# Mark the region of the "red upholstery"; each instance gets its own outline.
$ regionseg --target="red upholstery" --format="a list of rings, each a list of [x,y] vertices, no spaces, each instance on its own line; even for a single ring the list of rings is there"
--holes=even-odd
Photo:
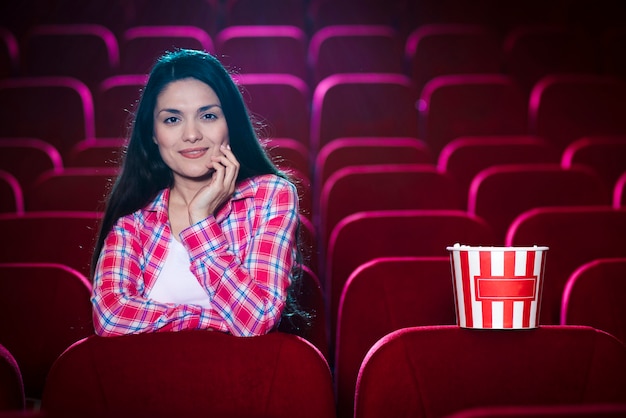
[[[449,257],[386,257],[374,259],[363,264],[356,269],[345,284],[341,297],[338,318],[335,351],[335,388],[338,406],[338,416],[343,417],[351,417],[353,412],[353,400],[359,368],[367,352],[376,341],[391,332],[401,328],[413,326],[455,324],[456,320],[453,288],[451,278]]]
[[[66,167],[119,167],[122,158],[124,154],[124,149],[126,145],[126,139],[122,138],[89,138],[80,142],[74,146],[67,157],[64,162]]]
[[[291,138],[299,141],[309,149],[309,123],[310,91],[304,80],[290,74],[240,74],[235,77],[237,82],[241,87],[244,100],[254,118],[263,124],[262,136],[270,138]]]
[[[582,164],[588,166],[598,173],[608,187],[612,188],[620,175],[626,171],[626,136],[596,137],[587,137],[578,139],[569,144],[563,152],[561,164],[564,168],[568,168],[575,164]]]
[[[368,354],[361,368],[357,384],[355,418],[396,416],[439,417],[469,408],[485,406],[587,404],[626,402],[626,347],[609,334],[588,327],[568,326],[544,326],[537,329],[520,331],[473,330],[452,326],[406,328],[390,334],[378,341]]]
[[[518,136],[483,136],[461,137],[452,140],[439,152],[437,167],[440,171],[447,172],[455,178],[459,189],[459,193],[464,197],[464,207],[465,207],[471,181],[478,172],[493,165],[502,164],[545,163],[559,163],[561,154],[545,140],[537,137],[522,135]]]
[[[563,26],[557,25],[519,25],[508,32],[503,44],[505,71],[513,76],[528,92],[537,81],[547,74],[564,73],[584,73],[589,74],[598,72],[599,67],[592,40],[581,31],[577,33]]]
[[[38,139],[30,138],[0,138],[0,166],[4,170],[9,172],[19,181],[21,188],[28,189],[41,173],[50,170],[61,170],[63,166],[63,160],[57,149],[47,142]]]
[[[336,74],[323,79],[315,88],[311,105],[311,127],[310,138],[312,151],[316,152],[333,139],[344,137],[367,136],[381,136],[418,137],[417,121],[418,115],[415,105],[417,98],[414,83],[406,76],[398,74]]]
[[[428,82],[422,91],[419,102],[420,116],[419,114],[420,138],[425,140],[434,153],[438,154],[446,144],[457,137],[483,135],[522,135],[527,133],[527,98],[512,78],[501,74],[469,74],[467,75],[446,75],[437,77]]]
[[[25,397],[23,384],[20,369],[15,359],[12,354],[7,348],[0,344],[0,411],[22,410],[25,405]],[[5,412],[0,412],[1,416]]]
[[[323,186],[320,197],[320,223],[319,230],[323,245],[326,243],[333,229],[341,219],[356,212],[378,210],[413,209],[460,209],[462,204],[452,177],[435,169],[434,165],[418,164],[388,164],[384,165],[372,165],[350,166],[339,170],[330,176]]]
[[[561,316],[560,323],[564,325],[586,325],[609,332],[626,344],[626,305],[623,298],[626,293],[626,256],[618,258],[603,258],[594,260],[584,264],[574,271],[565,285],[561,307]]]
[[[308,2],[309,4],[308,13],[312,21],[313,30],[316,31],[324,27],[334,25],[369,25],[373,24],[388,25],[393,25],[400,16],[399,13],[403,12],[402,2],[388,2],[377,0],[344,0],[340,2],[333,0],[312,0]]]
[[[267,140],[264,144],[272,159],[276,165],[283,169],[287,170],[294,169],[309,176],[312,171],[309,152],[307,146],[302,142],[298,140],[289,138],[272,138]]]
[[[129,28],[124,32],[120,44],[120,74],[147,74],[158,57],[162,55],[164,51],[172,51],[177,48],[195,49],[215,53],[213,41],[209,35],[203,28],[209,26],[205,24],[200,27],[183,25],[171,26],[167,25],[151,26],[137,26]]]
[[[536,83],[531,91],[529,103],[528,127],[529,133],[543,137],[562,150],[574,140],[587,136],[599,136],[626,135],[626,127],[622,121],[622,116],[626,111],[626,104],[623,99],[626,95],[626,81],[606,76],[566,74],[546,76]]]
[[[307,38],[304,30],[297,26],[267,25],[255,24],[257,25],[235,26],[224,27],[216,36],[215,45],[217,55],[226,67],[234,70],[238,73],[249,74],[259,73],[280,74],[289,74],[304,80],[308,80],[308,70],[306,60]]]
[[[351,24],[349,25],[330,25],[316,31],[311,38],[308,50],[308,61],[312,71],[313,83],[317,84],[326,77],[339,73],[403,73],[403,43],[399,34],[392,26],[384,25],[367,25]]]
[[[19,59],[19,45],[15,34],[7,28],[3,26],[0,30],[0,78],[15,76],[19,73],[19,68],[20,64]]]
[[[549,247],[546,258],[545,272],[540,320],[540,324],[559,324],[561,299],[565,284],[570,276],[578,267],[587,262],[598,258],[621,257],[626,253],[626,209],[613,209],[609,206],[586,206],[584,207],[557,207],[532,209],[520,215],[512,222],[507,234],[505,244],[519,246],[544,245]]]
[[[22,45],[22,74],[30,76],[60,76],[76,78],[91,88],[95,87],[99,82],[119,71],[119,63],[120,57],[118,41],[114,33],[106,26],[95,24],[86,24],[79,22],[64,24],[34,25],[24,38]]]
[[[565,170],[558,164],[534,164],[514,164],[493,166],[478,173],[471,183],[468,198],[468,212],[484,219],[491,225],[499,241],[503,243],[508,227],[515,217],[525,211],[534,207],[553,206],[610,205],[610,193],[602,180],[594,171],[584,166],[573,166]]]
[[[427,82],[437,76],[455,74],[497,73],[502,69],[502,54],[500,42],[497,35],[484,25],[473,24],[432,23],[421,25],[412,31],[407,38],[405,48],[405,59],[409,66],[410,75],[420,92]]]
[[[52,145],[63,155],[76,143],[87,138],[94,137],[94,111],[92,95],[88,87],[76,79],[65,77],[20,77],[0,80],[0,108],[4,109],[0,117],[0,137],[38,138]],[[46,112],[37,112],[32,110],[46,108]]]
[[[24,200],[22,188],[16,178],[11,174],[3,170],[0,170],[0,213],[12,213],[23,214],[24,210]]]
[[[0,214],[0,229],[5,244],[0,252],[0,262],[43,262],[64,264],[77,270],[86,276],[88,275],[91,258],[101,214],[96,212],[76,212],[72,211],[54,212],[27,212],[23,215],[9,214]]]
[[[242,338],[216,332],[198,331],[176,332],[141,334],[111,338],[94,336],[75,344],[58,359],[50,372],[42,400],[42,409],[51,414],[116,415],[185,416],[256,417],[335,417],[330,370],[322,355],[312,345],[296,336],[280,333],[274,333],[258,337]]]
[[[599,418],[606,417],[621,418],[626,416],[626,403],[614,403],[604,404],[599,404],[556,405],[540,406],[530,406],[526,405],[506,406],[479,407],[466,409],[447,416],[445,418],[544,418],[557,417],[566,418]]]
[[[145,74],[133,74],[131,75],[119,75],[110,77],[102,81],[94,92],[95,110],[95,124],[96,136],[100,138],[113,137],[127,137],[131,124],[132,114],[136,109],[136,105],[140,97],[140,92],[147,80]]]
[[[65,266],[57,264],[29,263],[0,263],[0,343],[10,350],[20,367],[23,378],[26,395],[30,398],[40,399],[46,376],[55,359],[71,344],[85,337],[93,334],[90,297],[91,285],[83,275]]]
[[[620,208],[626,208],[626,171],[618,178],[615,184],[613,192],[613,207],[617,209]]]
[[[377,257],[396,256],[434,256],[445,257],[449,255],[445,248],[457,242],[475,245],[494,245],[494,237],[491,228],[481,219],[472,216],[463,211],[441,210],[409,210],[361,212],[347,217],[340,221],[330,237],[326,261],[325,287],[330,315],[331,335],[334,335],[340,296],[345,283],[353,271],[361,264]]]
[[[227,0],[223,2],[224,4],[224,26],[247,25],[291,25],[303,29],[307,27],[306,2],[299,0],[265,0],[263,3],[256,0]]]
[[[187,0],[184,7],[176,0],[160,0],[156,2],[135,2],[131,5],[125,2],[132,26],[172,26],[185,25],[198,27],[206,30],[211,36],[220,24],[219,20],[221,9],[219,4],[221,0]]]
[[[49,172],[43,173],[30,189],[26,191],[25,199],[27,211],[104,211],[105,198],[118,172],[118,168],[101,167],[91,168],[67,168],[57,172]]]

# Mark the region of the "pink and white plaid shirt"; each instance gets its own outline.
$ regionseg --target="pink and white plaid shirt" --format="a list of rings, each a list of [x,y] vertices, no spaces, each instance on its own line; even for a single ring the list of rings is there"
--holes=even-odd
[[[92,300],[95,332],[103,337],[137,333],[194,329],[208,329],[226,332],[239,336],[253,336],[267,333],[278,323],[284,306],[296,252],[296,228],[298,217],[298,195],[294,185],[276,175],[264,175],[243,181],[238,185],[232,198],[216,214],[182,231],[179,236],[189,254],[192,272],[209,295],[213,303],[209,309],[198,306],[156,302],[145,297],[154,285],[166,258],[171,234],[168,218],[169,189],[163,190],[151,204],[132,214],[120,218],[107,236],[95,272]]]

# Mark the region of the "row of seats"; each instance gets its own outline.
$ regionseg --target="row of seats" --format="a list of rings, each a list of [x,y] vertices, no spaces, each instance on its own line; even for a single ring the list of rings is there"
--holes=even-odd
[[[424,140],[434,159],[452,139],[464,136],[509,135],[533,135],[542,137],[560,151],[575,140],[587,136],[626,135],[626,128],[620,115],[625,112],[626,81],[594,75],[549,75],[535,85],[529,98],[523,95],[518,85],[510,77],[496,74],[452,75],[438,77],[430,81],[418,99],[414,84],[408,77],[397,74],[338,74],[327,78],[309,95],[305,85],[290,75],[247,74],[237,77],[251,113],[267,125],[262,137],[294,139],[301,142],[312,162],[322,147],[335,139],[345,137],[410,137]],[[146,76],[116,76],[105,81],[97,92],[93,93],[76,79],[64,77],[31,77],[0,80],[0,104],[5,110],[0,117],[0,137],[23,137],[38,138],[52,144],[66,159],[80,141],[92,138],[126,137],[131,115]],[[31,109],[42,107],[47,109],[35,119]]]
[[[321,28],[309,37],[298,27],[256,25],[227,27],[213,37],[200,28],[193,26],[140,26],[129,28],[119,37],[103,25],[78,24],[35,25],[20,39],[4,27],[1,31],[3,61],[8,65],[1,75],[8,76],[58,75],[76,77],[93,89],[107,77],[119,74],[146,74],[157,57],[164,51],[175,47],[205,50],[218,55],[225,65],[240,73],[286,73],[300,78],[313,87],[331,74],[363,72],[407,74],[416,84],[419,92],[429,80],[438,75],[472,73],[503,73],[513,76],[527,92],[541,77],[550,73],[598,73],[626,77],[620,58],[624,54],[623,44],[626,34],[624,28],[607,28],[599,40],[564,26],[522,26],[513,28],[503,37],[484,25],[456,24],[433,24],[421,26],[405,37],[389,25],[338,25]]]

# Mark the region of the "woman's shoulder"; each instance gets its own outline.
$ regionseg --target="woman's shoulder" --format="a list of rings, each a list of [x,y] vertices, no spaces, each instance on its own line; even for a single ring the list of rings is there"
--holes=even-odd
[[[295,192],[296,188],[292,181],[284,177],[274,174],[265,174],[256,176],[250,178],[241,183],[240,187],[243,189],[249,188],[253,190],[255,194],[260,193],[265,193],[268,191],[274,192],[287,189]]]

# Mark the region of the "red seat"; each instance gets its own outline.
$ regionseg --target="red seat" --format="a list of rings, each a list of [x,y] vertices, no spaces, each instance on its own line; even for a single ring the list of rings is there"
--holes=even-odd
[[[136,26],[129,28],[124,32],[120,45],[120,74],[148,74],[156,60],[166,51],[172,51],[177,48],[194,49],[214,53],[215,50],[212,39],[206,31],[201,27],[185,25],[169,26],[163,25],[159,26]]]
[[[414,326],[456,324],[454,295],[451,277],[449,257],[386,257],[373,259],[359,266],[350,276],[343,289],[339,308],[335,349],[335,387],[339,416],[352,416],[355,387],[359,368],[368,351],[378,340],[387,334],[398,329]]]
[[[10,351],[0,344],[0,409],[2,416],[7,411],[14,411],[23,410],[25,403],[25,399],[24,388],[20,369],[15,359]]]
[[[4,110],[0,118],[0,137],[38,138],[54,146],[63,156],[75,144],[83,139],[95,136],[94,127],[94,112],[92,95],[87,86],[74,78],[62,77],[21,77],[0,80],[0,107]],[[34,111],[34,109],[46,109],[45,112]]]
[[[310,139],[312,152],[316,152],[333,139],[345,137],[373,136],[394,137],[418,137],[417,122],[418,114],[415,106],[417,97],[414,84],[407,76],[396,74],[373,74],[336,74],[328,77],[319,83],[314,90],[311,108],[311,126]]]
[[[578,404],[539,406],[518,405],[512,406],[491,406],[471,408],[446,416],[446,418],[536,418],[548,418],[552,417],[557,418],[575,417],[576,418],[619,418],[626,415],[626,404],[622,403],[614,403],[606,404],[600,403],[598,404]]]
[[[19,74],[20,64],[20,59],[19,55],[20,51],[19,45],[16,37],[14,33],[5,27],[0,27],[0,78],[3,78],[15,76]]]
[[[325,262],[326,269],[322,282],[326,290],[331,332],[334,335],[340,296],[345,283],[352,272],[361,264],[377,257],[422,256],[433,256],[444,257],[449,256],[446,247],[457,242],[478,245],[494,245],[495,240],[491,229],[483,220],[470,215],[463,211],[449,210],[392,210],[382,211],[361,212],[342,219],[333,231],[329,241],[327,255]]]
[[[617,258],[603,258],[594,260],[582,265],[572,273],[565,285],[561,306],[560,324],[565,325],[587,325],[608,332],[626,344],[626,306],[623,299],[626,294],[626,256]]]
[[[12,174],[18,181],[23,189],[28,189],[37,178],[44,172],[49,170],[56,171],[60,171],[63,167],[63,160],[58,150],[48,143],[39,139],[29,138],[0,138],[0,167],[4,170]]]
[[[303,259],[303,264],[307,266],[315,275],[319,279],[319,271],[320,266],[319,259],[319,252],[317,236],[317,232],[309,216],[301,213],[300,218],[301,225],[300,226],[300,242]]]
[[[26,211],[89,211],[100,212],[104,211],[105,199],[118,172],[117,168],[100,167],[90,168],[66,168],[58,172],[56,171],[43,173],[30,189],[26,191],[25,201]]]
[[[561,299],[566,282],[572,273],[584,263],[598,258],[621,257],[626,253],[626,209],[614,209],[609,206],[584,206],[582,207],[567,207],[535,208],[521,214],[511,224],[504,244],[508,246],[522,246],[543,245],[550,247],[546,257],[545,274],[539,324],[559,324]]]
[[[361,25],[365,24],[392,25],[401,17],[401,13],[404,12],[403,2],[389,2],[378,0],[344,0],[339,2],[332,0],[309,0],[308,14],[311,18],[313,31],[321,30],[321,28],[333,25]]]
[[[9,213],[24,214],[24,198],[22,188],[16,178],[11,174],[3,170],[0,170],[0,213]]]
[[[598,60],[591,38],[581,30],[577,32],[560,25],[523,25],[518,25],[507,33],[503,43],[504,63],[504,71],[514,77],[526,91],[530,91],[536,82],[546,75],[562,73],[576,73],[587,74],[598,73],[599,69]]]
[[[91,316],[92,307],[90,301],[91,285],[84,276],[75,270],[61,264],[27,263],[0,263],[0,343],[10,350],[19,364],[23,377],[26,397],[36,399],[41,399],[44,383],[49,370],[56,359],[69,345],[94,333]]]
[[[21,70],[23,75],[34,76],[58,76],[73,77],[85,83],[88,87],[93,88],[102,80],[119,71],[119,64],[120,56],[117,38],[107,27],[96,24],[69,23],[65,24],[35,25],[26,35],[21,48],[23,65]]]
[[[310,92],[306,83],[298,77],[288,74],[241,74],[234,77],[242,92],[244,100],[255,121],[263,125],[260,136],[270,138],[289,138],[296,139],[309,148],[310,99]]]
[[[413,209],[461,209],[461,201],[452,178],[447,174],[438,172],[433,165],[417,164],[389,164],[385,165],[373,165],[351,166],[339,170],[330,176],[321,191],[319,207],[319,229],[322,246],[326,244],[331,232],[341,219],[356,212],[378,210]]]
[[[0,214],[0,227],[3,239],[12,245],[5,245],[0,253],[0,262],[4,263],[19,262],[42,262],[64,264],[80,272],[85,276],[89,275],[89,268],[96,235],[100,220],[102,214],[94,212],[27,212],[22,215],[12,214]]]
[[[620,208],[626,208],[626,171],[618,178],[615,184],[613,191],[613,207],[617,209]]]
[[[317,154],[314,165],[314,186],[316,190],[315,195],[319,196],[322,187],[331,174],[345,167],[359,165],[390,164],[426,164],[433,163],[433,159],[424,141],[416,138],[402,137],[347,137],[333,140],[325,145]]]
[[[519,135],[517,136],[485,136],[463,137],[457,138],[448,143],[439,153],[437,165],[438,170],[445,172],[453,176],[457,183],[460,195],[464,197],[464,207],[466,203],[470,185],[474,176],[482,170],[494,165],[503,164],[546,163],[559,163],[561,154],[544,139],[531,136]]]
[[[311,344],[299,337],[278,332],[250,338],[242,338],[218,332],[192,331],[128,335],[114,338],[92,336],[75,344],[62,354],[55,363],[48,377],[41,405],[42,410],[54,416],[78,415],[87,416],[151,415],[168,416],[255,416],[324,418],[336,416],[330,370],[321,353]],[[137,385],[138,374],[142,383]]]
[[[527,98],[512,78],[499,74],[470,74],[468,75],[447,75],[437,77],[428,82],[422,91],[419,102],[420,116],[419,115],[420,136],[437,155],[445,145],[454,139],[462,136],[509,135],[523,135],[527,133]]]
[[[543,137],[552,143],[561,150],[575,140],[587,136],[599,136],[626,135],[626,126],[623,122],[622,116],[626,111],[626,104],[623,99],[626,95],[626,81],[606,76],[582,75],[571,74],[546,76],[536,83],[531,92],[529,106],[529,133]]]
[[[308,148],[300,141],[289,138],[272,138],[264,141],[265,147],[275,164],[286,171],[293,169],[310,176],[311,170],[310,158]]]
[[[186,0],[183,8],[178,0],[160,0],[158,1],[145,1],[133,2],[128,6],[129,20],[129,26],[178,26],[183,25],[190,26],[194,26],[202,29],[212,36],[220,25],[220,21],[221,9],[220,0]]]
[[[247,26],[227,26],[217,34],[215,45],[217,54],[223,64],[239,73],[255,73],[290,74],[304,80],[308,80],[308,70],[306,61],[307,39],[304,30],[296,26],[254,25]]]
[[[573,166],[565,170],[558,164],[521,164],[497,165],[483,170],[474,177],[469,190],[467,210],[471,214],[481,217],[491,225],[499,241],[503,243],[509,226],[516,216],[531,208],[546,206],[559,206],[610,205],[610,192],[598,175],[586,166]]]
[[[455,74],[499,73],[502,68],[502,55],[500,42],[497,35],[484,25],[472,24],[432,23],[421,25],[413,30],[407,38],[405,48],[405,59],[409,66],[410,75],[420,92],[426,83],[437,76]]]
[[[588,137],[575,140],[567,146],[563,152],[561,164],[564,168],[568,168],[575,164],[582,164],[588,166],[601,176],[603,180],[608,187],[612,187],[622,173],[626,171],[626,137],[626,136],[602,137]]]
[[[139,100],[141,90],[145,85],[147,78],[145,74],[133,74],[131,75],[118,75],[110,77],[103,81],[94,92],[95,112],[95,136],[100,138],[113,137],[127,137],[130,129],[133,114],[136,110],[136,106]],[[85,138],[87,141],[94,136]]]
[[[406,328],[389,334],[377,342],[369,352],[361,367],[356,392],[355,418],[399,416],[426,417],[441,417],[469,408],[488,405],[508,406],[523,405],[535,405],[539,406],[575,404],[626,403],[626,347],[611,335],[589,327],[577,326],[546,326],[522,332],[507,332],[488,330],[477,331],[453,326],[434,326]]]
[[[403,64],[403,42],[399,34],[392,26],[384,25],[352,25],[335,25],[327,26],[318,30],[312,35],[308,51],[308,62],[312,72],[313,83],[316,84],[330,75],[340,73],[404,73]]]
[[[76,144],[70,152],[65,161],[65,167],[119,167],[125,152],[127,140],[123,138],[89,138]]]
[[[299,0],[266,0],[262,2],[255,0],[226,0],[224,3],[224,27],[243,25],[286,25],[295,26],[301,29],[306,29],[307,25],[306,2]]]

